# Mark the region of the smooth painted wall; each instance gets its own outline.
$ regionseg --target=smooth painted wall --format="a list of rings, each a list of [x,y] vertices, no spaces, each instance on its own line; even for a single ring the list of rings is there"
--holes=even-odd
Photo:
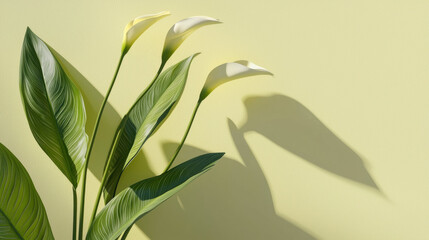
[[[215,168],[139,221],[130,234],[128,239],[283,239],[376,240],[429,239],[429,2],[421,0],[299,1],[284,0],[150,1],[21,1],[0,1],[0,141],[13,151],[28,170],[45,204],[56,239],[69,239],[71,235],[72,187],[39,147],[33,138],[25,118],[18,88],[18,74],[21,44],[27,26],[53,47],[78,70],[79,87],[84,90],[90,125],[94,120],[95,111],[107,89],[119,56],[123,28],[131,19],[140,15],[170,10],[173,14],[156,24],[137,41],[126,58],[111,97],[90,167],[88,184],[87,215],[92,206],[111,136],[118,121],[153,77],[158,65],[165,34],[173,23],[189,16],[204,15],[218,18],[225,23],[200,29],[187,39],[170,61],[170,65],[196,52],[203,52],[193,64],[184,94],[175,111],[162,128],[144,147],[144,151],[126,173],[121,186],[161,172],[183,133],[206,76],[212,68],[224,62],[247,59],[272,71],[275,75],[248,78],[225,85],[216,90],[201,107],[185,147],[179,156],[179,162],[203,152],[226,151],[226,156]]]

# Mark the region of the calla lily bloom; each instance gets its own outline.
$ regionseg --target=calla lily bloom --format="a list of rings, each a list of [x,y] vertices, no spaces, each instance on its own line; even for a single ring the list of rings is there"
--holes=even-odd
[[[165,62],[168,60],[175,51],[190,34],[199,28],[203,26],[220,23],[222,23],[218,20],[210,17],[202,16],[197,16],[193,17],[187,18],[176,23],[172,26],[168,32],[165,40],[163,52],[162,57],[162,61]]]
[[[206,98],[214,89],[220,85],[233,80],[246,77],[258,75],[273,75],[272,73],[265,69],[251,62],[244,60],[239,60],[239,61],[227,63],[218,66],[211,71],[208,76],[205,84],[201,92],[200,97],[200,102]]]
[[[124,34],[122,48],[123,54],[127,53],[133,44],[139,37],[142,33],[146,31],[148,28],[161,19],[171,14],[170,13],[169,11],[164,11],[159,13],[155,14],[144,15],[136,18],[129,22],[126,26],[124,30]]]

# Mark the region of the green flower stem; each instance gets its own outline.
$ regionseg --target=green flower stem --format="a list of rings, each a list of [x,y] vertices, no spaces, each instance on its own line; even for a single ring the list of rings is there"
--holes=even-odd
[[[92,214],[90,219],[90,223],[89,224],[91,225],[95,218],[98,208],[103,188],[107,179],[107,170],[109,167],[111,162],[112,156],[112,151],[110,151],[106,166],[105,167],[103,175],[100,186],[99,187],[94,205]],[[141,96],[143,96],[146,91],[151,87],[161,72],[164,67],[166,63],[166,62],[163,61],[160,66],[154,78],[147,88],[145,90]],[[115,135],[115,137],[114,141],[113,141],[110,149],[112,150],[117,143],[117,138],[118,134],[120,134],[121,129],[119,129]]]
[[[206,97],[202,98],[200,96],[200,98],[194,110],[190,121],[188,125],[185,133],[183,137],[179,146],[178,146],[174,155],[167,166],[163,172],[164,174],[170,168],[177,156],[183,146],[186,139],[189,133],[191,127],[195,118],[197,111],[202,102],[205,98]],[[122,236],[121,240],[125,240],[132,227],[135,224],[132,224],[127,228]]]
[[[183,146],[186,139],[189,133],[191,127],[196,115],[198,109],[202,101],[198,101],[198,102],[194,110],[190,121],[188,125],[185,133],[182,139],[180,144],[176,149],[175,153],[169,163],[165,169],[163,173],[167,171],[168,171],[169,167],[170,168],[177,156]]]
[[[126,229],[121,238],[121,240],[125,240],[127,237],[133,225],[134,224],[131,225]]]
[[[95,125],[92,133],[90,142],[86,154],[86,160],[85,165],[83,170],[82,189],[81,194],[81,198],[79,226],[79,240],[82,240],[83,230],[83,225],[84,211],[85,201],[86,179],[90,156],[92,151],[92,149],[96,135],[99,125],[101,118],[103,112],[109,96],[111,92],[116,79],[125,54],[125,53],[122,52],[115,72],[111,83],[109,87],[105,97],[103,101],[96,119]]]
[[[72,240],[76,240],[76,231],[77,215],[77,197],[76,190],[73,186],[72,188],[73,196],[73,219]]]
[[[110,152],[104,172],[97,194],[90,220],[89,225],[91,225],[96,215],[98,208],[99,202],[100,200],[103,187],[107,179],[107,166],[109,166],[112,158],[111,150]],[[121,132],[122,129],[119,129],[115,135],[115,137],[114,141],[111,148],[112,150],[114,145],[115,146],[117,142],[118,138],[116,136],[118,136]]]

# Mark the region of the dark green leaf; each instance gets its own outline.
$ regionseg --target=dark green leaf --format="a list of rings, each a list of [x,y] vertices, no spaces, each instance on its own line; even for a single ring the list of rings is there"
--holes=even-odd
[[[0,239],[54,239],[46,213],[45,209],[29,175],[23,166],[19,161],[5,146],[0,143]]]
[[[115,196],[116,189],[121,175],[126,167],[135,157],[140,149],[156,128],[160,126],[165,118],[179,99],[184,89],[188,74],[191,62],[197,54],[195,54],[169,68],[161,74],[147,90],[139,98],[122,120],[116,134],[113,146],[109,155],[111,158],[111,163],[107,171],[107,179],[104,190],[105,201],[107,202]]]
[[[20,87],[21,95],[26,115],[32,132],[36,140],[44,151],[71,182],[76,188],[85,160],[85,154],[87,147],[87,137],[85,130],[86,115],[82,96],[78,89],[69,78],[47,45],[28,28],[24,40],[22,51],[20,70]]]
[[[121,192],[104,207],[96,217],[93,223],[88,230],[87,240],[105,240],[116,239],[119,235],[140,218],[176,193],[193,180],[201,175],[210,169],[218,159],[222,157],[225,153],[212,153],[199,156],[179,165],[164,173],[158,176],[143,180],[137,183],[132,185]]]

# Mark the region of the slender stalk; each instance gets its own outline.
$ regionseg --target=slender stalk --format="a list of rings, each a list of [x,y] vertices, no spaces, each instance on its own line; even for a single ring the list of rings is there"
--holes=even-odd
[[[89,163],[90,156],[92,151],[92,149],[101,118],[103,112],[109,96],[111,92],[116,79],[125,54],[126,53],[121,53],[121,55],[111,83],[109,87],[105,97],[103,101],[97,116],[94,128],[92,133],[91,138],[86,154],[86,160],[85,165],[83,171],[82,187],[81,198],[79,226],[79,240],[82,240],[83,230],[84,209],[85,203],[86,181],[87,171]]]
[[[90,219],[90,223],[89,224],[91,225],[96,215],[101,197],[101,194],[104,186],[107,179],[107,171],[111,162],[112,156],[112,152],[110,151],[108,158],[107,163],[104,170],[103,175],[100,186],[99,187],[94,205],[92,214]],[[154,78],[149,85],[140,96],[138,99],[144,95],[153,84],[158,77],[165,65],[165,62],[163,61],[160,66]],[[115,135],[115,137],[114,141],[113,141],[110,149],[112,150],[116,144],[118,139],[117,137],[120,133],[121,129],[119,129]],[[138,102],[138,101],[139,100],[135,101]]]
[[[178,146],[174,155],[167,166],[163,172],[164,174],[170,168],[177,156],[183,146],[186,139],[189,133],[191,127],[196,115],[198,109],[201,103],[201,102],[205,99],[200,97],[196,106],[192,114],[191,120],[190,121],[188,125],[184,135],[179,146]],[[132,227],[135,224],[131,224],[125,231],[122,236],[121,239],[121,240],[125,240]],[[160,70],[162,69],[163,65],[163,63],[160,68]],[[158,71],[158,76],[160,72],[161,71]]]
[[[188,124],[187,128],[183,137],[180,144],[176,149],[175,153],[167,166],[163,172],[164,174],[170,168],[177,156],[183,146],[186,139],[188,135],[194,120],[198,109],[201,104],[202,100],[205,100],[200,98],[200,99],[195,107],[194,111],[193,111],[191,119],[189,123]],[[126,229],[122,236],[121,240],[125,240],[132,227],[135,224],[132,224]]]
[[[139,96],[132,106],[131,107],[130,109],[134,107],[138,102],[146,93],[151,87],[155,82],[155,81],[158,77],[163,69],[166,63],[167,62],[162,62],[155,76],[151,82],[144,90]]]
[[[123,234],[121,238],[121,240],[125,240],[127,237],[133,225],[133,224],[129,226]]]
[[[72,188],[73,196],[73,217],[72,240],[76,240],[76,233],[77,217],[77,197],[76,190],[73,186]]]
[[[160,66],[155,77],[154,78],[151,84],[150,85],[154,82],[154,81],[160,74],[164,67],[166,63],[165,61],[162,61]]]
[[[96,200],[94,204],[93,210],[91,216],[89,224],[91,225],[96,215],[98,208],[99,203],[101,196],[103,187],[107,179],[107,168],[110,164],[113,154],[110,153],[107,161],[106,168],[104,171],[103,175],[98,192],[97,193]],[[119,129],[119,130],[115,136],[115,139],[112,145],[112,147],[115,146],[117,142],[118,138],[117,136],[121,133],[121,129]],[[112,149],[114,148],[110,148]]]
[[[184,143],[187,137],[191,127],[196,115],[198,109],[201,103],[199,100],[194,110],[190,121],[188,125],[185,133],[182,139],[180,144],[176,149],[175,153],[167,166],[164,171],[165,173],[170,168],[177,156],[183,146]]]

